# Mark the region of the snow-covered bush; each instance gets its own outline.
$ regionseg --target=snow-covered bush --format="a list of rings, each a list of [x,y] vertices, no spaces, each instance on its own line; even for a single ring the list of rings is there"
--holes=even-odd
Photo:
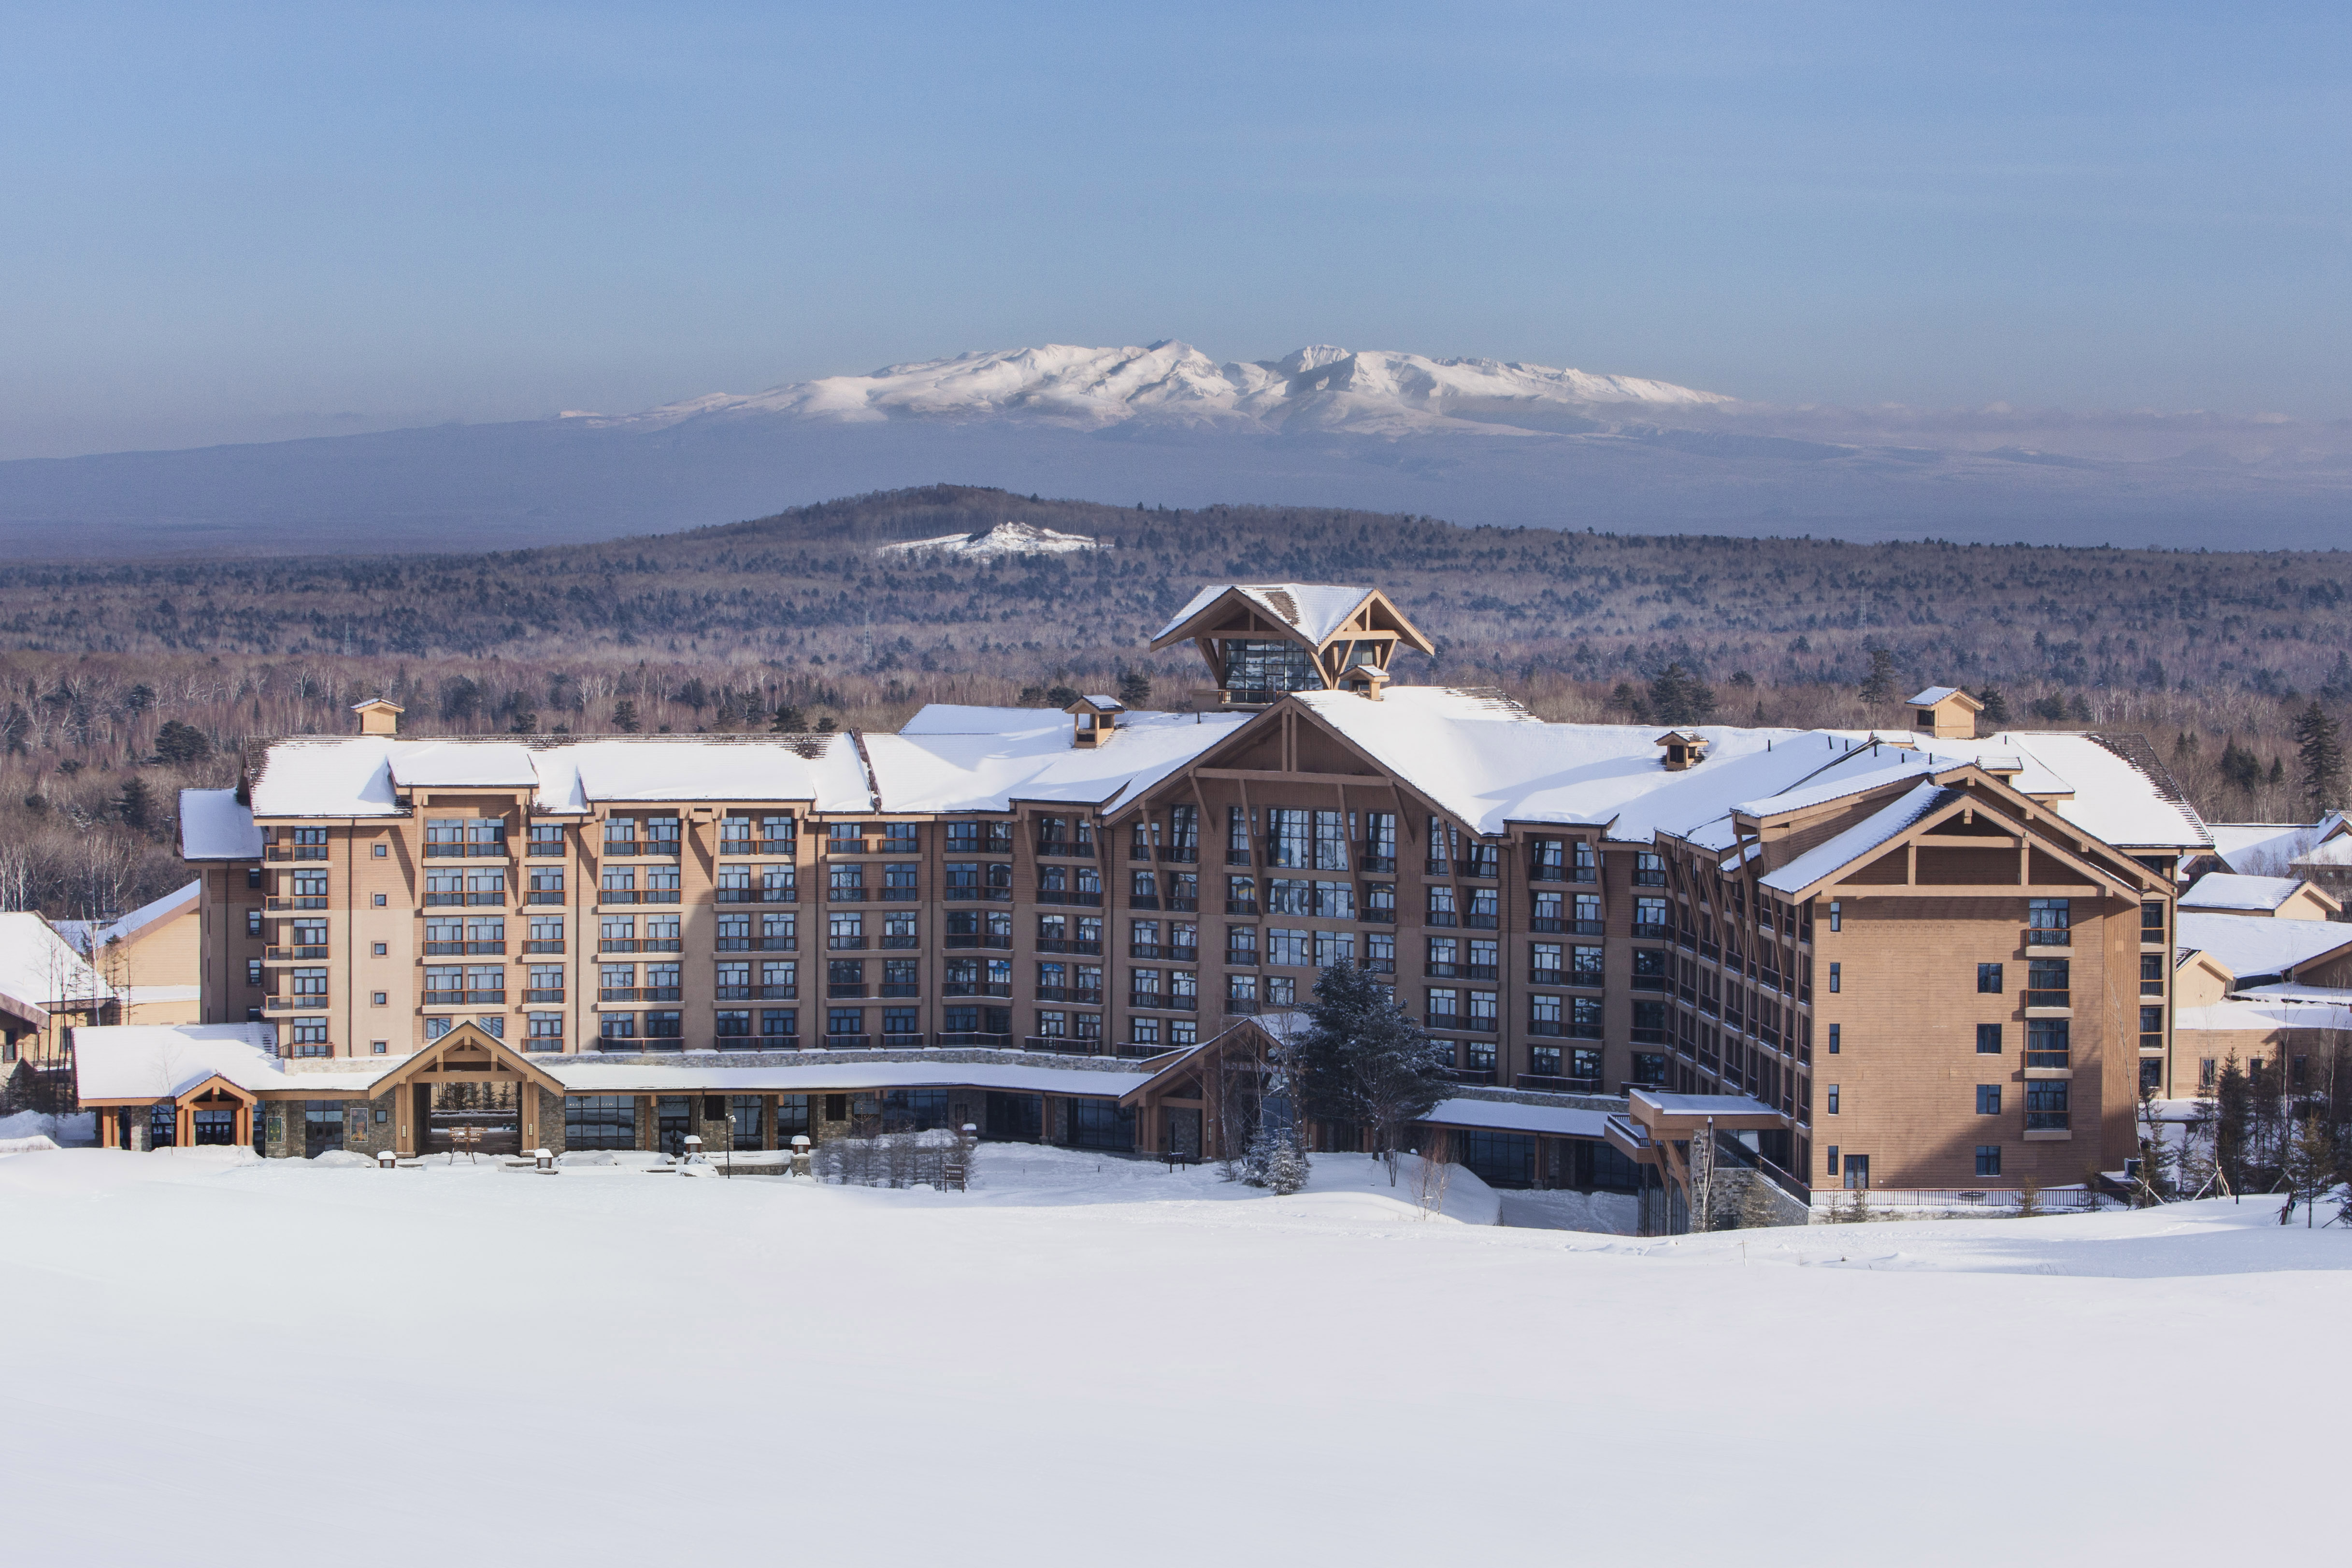
[[[968,1173],[972,1157],[964,1139],[945,1128],[922,1131],[884,1134],[871,1139],[845,1138],[829,1140],[817,1145],[812,1163],[814,1173],[822,1180],[839,1184],[900,1188],[928,1185],[941,1191],[948,1189],[950,1166],[961,1163]]]

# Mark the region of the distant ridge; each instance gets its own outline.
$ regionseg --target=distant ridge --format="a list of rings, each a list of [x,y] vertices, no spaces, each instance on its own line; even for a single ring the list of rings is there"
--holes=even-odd
[[[759,516],[831,497],[943,483],[1192,510],[1227,503],[1338,508],[1486,524],[1643,532],[2248,549],[2326,549],[2352,537],[2352,426],[2210,415],[1769,407],[1655,379],[1509,362],[1313,345],[1273,361],[1220,363],[1181,341],[1137,348],[1055,345],[961,354],[740,394],[710,394],[646,410],[189,450],[0,462],[0,557],[18,561],[508,549],[662,532]]]

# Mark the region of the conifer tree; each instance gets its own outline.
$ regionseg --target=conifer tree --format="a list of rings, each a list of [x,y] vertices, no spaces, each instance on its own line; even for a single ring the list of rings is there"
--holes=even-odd
[[[1649,718],[1658,723],[1679,725],[1702,722],[1712,715],[1716,701],[1713,689],[1688,671],[1681,663],[1671,663],[1650,683],[1648,700]]]
[[[2307,1229],[2313,1226],[2312,1212],[2318,1199],[2336,1182],[2337,1152],[2335,1142],[2318,1115],[2305,1116],[2285,1145],[2283,1173],[2291,1193],[2304,1204]]]
[[[1858,695],[1863,702],[1873,705],[1882,705],[1892,700],[1895,685],[1895,670],[1891,651],[1885,648],[1870,649],[1870,670],[1860,688]]]
[[[1148,706],[1151,697],[1151,680],[1147,673],[1138,670],[1129,669],[1121,672],[1118,677],[1117,693],[1119,701],[1129,709],[1139,709]]]
[[[2294,730],[2300,764],[2300,784],[2305,804],[2315,818],[2346,805],[2346,760],[2338,725],[2317,700],[2314,700],[2297,720]]]
[[[775,733],[797,733],[805,731],[809,727],[805,711],[796,705],[788,702],[778,706],[770,730]]]
[[[615,705],[611,721],[614,731],[623,733],[637,733],[642,727],[637,706],[634,700],[624,699]]]
[[[1388,1162],[1391,1184],[1396,1181],[1395,1156],[1402,1129],[1426,1116],[1452,1089],[1444,1050],[1397,1005],[1391,990],[1378,984],[1370,973],[1344,961],[1323,970],[1306,1010],[1310,1025],[1287,1052],[1291,1082],[1305,1115],[1360,1124],[1373,1131],[1374,1152]]]
[[[2252,1110],[2252,1094],[2247,1076],[2233,1050],[2223,1060],[2213,1094],[2212,1155],[2217,1170],[2233,1195],[2243,1192],[2248,1175],[2248,1138]]]
[[[1987,723],[1996,726],[2003,725],[2011,721],[2011,713],[2005,696],[1998,687],[1987,686],[1977,694],[1983,706],[1981,717]]]

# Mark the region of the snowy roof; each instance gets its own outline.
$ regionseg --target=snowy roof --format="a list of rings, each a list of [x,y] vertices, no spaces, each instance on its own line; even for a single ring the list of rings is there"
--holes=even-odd
[[[234,789],[183,789],[180,795],[179,817],[182,855],[187,860],[236,859],[259,859],[264,852],[261,836],[249,807],[236,800]]]
[[[955,1060],[878,1061],[825,1056],[783,1065],[734,1065],[715,1052],[707,1064],[669,1058],[650,1065],[607,1063],[574,1057],[546,1057],[535,1060],[573,1092],[594,1093],[646,1091],[825,1091],[893,1088],[963,1086],[1001,1090],[1087,1096],[1120,1096],[1143,1084],[1151,1073]]]
[[[2178,1009],[2175,1015],[2176,1032],[2271,1030],[2281,1027],[2352,1029],[2352,1008],[2294,1002],[2229,1000],[2201,1007]]]
[[[269,745],[251,785],[252,814],[260,816],[384,816],[401,814],[396,792],[410,789],[529,789],[539,810],[583,813],[599,803],[659,800],[813,801],[820,810],[862,810],[872,805],[854,738],[840,732],[798,736],[653,736],[541,741],[479,740],[405,741],[389,737],[283,740]]]
[[[1433,1125],[1533,1132],[1598,1139],[1604,1135],[1605,1112],[1576,1108],[1471,1098],[1451,1098],[1442,1101],[1421,1120]]]
[[[31,912],[0,912],[0,993],[21,1001],[50,1007],[66,1003],[87,1003],[113,996],[114,990],[41,914]]]
[[[2284,870],[2298,858],[2316,847],[2340,819],[2334,814],[2315,824],[2210,824],[2214,849],[2234,871],[2252,874],[2272,874]]]
[[[1944,787],[1931,781],[1919,783],[1890,805],[1760,878],[1762,886],[1793,895],[1863,858],[1908,829],[1938,805],[1946,795]]]
[[[181,910],[200,895],[203,887],[200,879],[185,885],[110,922],[63,921],[53,922],[57,930],[78,948],[86,941],[93,951],[112,941],[126,941],[157,921]]]
[[[1931,707],[1948,699],[1956,697],[1963,698],[1975,709],[1980,710],[1984,705],[1961,689],[1947,686],[1935,686],[1924,689],[1908,700],[1908,704],[1916,707]]]
[[[1220,584],[1203,588],[1155,635],[1153,642],[1169,636],[1228,592],[1237,593],[1269,617],[1293,626],[1312,643],[1320,644],[1331,637],[1374,591],[1365,587],[1292,584]]]
[[[2249,876],[2226,873],[2210,873],[2202,877],[2180,897],[2179,907],[2183,910],[2273,910],[2281,906],[2305,885],[2297,879]]]
[[[2238,977],[2281,973],[2352,944],[2352,924],[2316,921],[2252,919],[2240,915],[2183,911],[2178,918],[2176,938],[2178,946],[2208,953]]]
[[[1075,749],[1060,713],[1033,710],[963,709],[934,705],[922,709],[899,734],[867,733],[865,742],[879,809],[891,812],[1005,811],[1017,799],[1096,807],[1154,784],[1247,721],[1252,715],[1128,712],[1105,745]]]
[[[2293,858],[2290,863],[2294,868],[2328,869],[2352,868],[2352,837],[2339,836],[2326,840]]]
[[[75,1029],[75,1064],[78,1093],[82,1100],[159,1100],[175,1097],[216,1075],[248,1091],[286,1088],[289,1077],[275,1051],[276,1026],[266,1023],[209,1025],[88,1026]],[[305,1076],[303,1083],[328,1087],[327,1075]],[[382,1061],[371,1058],[369,1079],[386,1069]]]
[[[2276,984],[2246,988],[2236,994],[2248,1000],[2313,1005],[2329,1005],[2352,1007],[2352,988],[2311,986],[2290,984]]]

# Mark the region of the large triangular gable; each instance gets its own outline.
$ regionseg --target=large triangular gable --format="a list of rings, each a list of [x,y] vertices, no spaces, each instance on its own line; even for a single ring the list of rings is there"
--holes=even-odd
[[[551,1093],[562,1094],[563,1084],[536,1062],[471,1022],[464,1023],[400,1063],[368,1087],[369,1098],[376,1098],[392,1089],[409,1084],[469,1080],[470,1076],[485,1072],[511,1073]]]

